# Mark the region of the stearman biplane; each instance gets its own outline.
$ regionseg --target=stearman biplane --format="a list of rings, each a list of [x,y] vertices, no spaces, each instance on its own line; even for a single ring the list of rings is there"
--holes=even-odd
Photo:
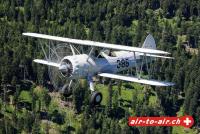
[[[64,55],[60,56],[57,48],[51,51],[58,57],[56,61],[55,58],[49,57],[45,54],[46,60],[40,59],[35,59],[34,62],[46,65],[52,68],[57,69],[57,72],[51,72],[51,75],[54,75],[55,73],[59,73],[61,79],[67,79],[68,83],[64,84],[60,90],[64,95],[69,96],[72,92],[73,87],[77,85],[72,82],[82,79],[87,79],[88,84],[91,91],[91,104],[100,104],[102,97],[102,93],[95,91],[93,77],[96,76],[104,77],[108,78],[121,80],[138,83],[155,86],[166,87],[175,85],[171,82],[169,82],[150,79],[145,79],[141,77],[142,66],[145,64],[147,66],[147,70],[149,70],[148,64],[151,64],[154,59],[158,58],[173,59],[172,57],[167,57],[170,53],[156,49],[156,44],[153,36],[149,34],[146,38],[141,48],[135,47],[127,46],[105,43],[97,42],[93,41],[76,39],[66,38],[34,33],[23,33],[24,36],[28,36],[52,41],[62,43],[70,49],[72,53],[69,55]],[[118,73],[127,70],[131,69],[135,67],[136,76],[132,76],[122,75]],[[76,48],[81,45],[81,46],[85,47],[90,47],[90,52],[81,54]],[[57,47],[64,52],[64,47]],[[97,48],[102,50],[97,54]]]

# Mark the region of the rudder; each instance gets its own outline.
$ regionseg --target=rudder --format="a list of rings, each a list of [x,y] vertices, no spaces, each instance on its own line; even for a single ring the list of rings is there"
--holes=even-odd
[[[156,49],[156,46],[155,41],[152,35],[150,33],[146,38],[143,44],[142,48],[155,49]]]

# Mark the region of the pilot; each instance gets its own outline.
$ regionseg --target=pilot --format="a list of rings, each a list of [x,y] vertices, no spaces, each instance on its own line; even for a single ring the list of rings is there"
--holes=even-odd
[[[99,53],[98,50],[95,50],[94,56],[97,57],[98,57]]]

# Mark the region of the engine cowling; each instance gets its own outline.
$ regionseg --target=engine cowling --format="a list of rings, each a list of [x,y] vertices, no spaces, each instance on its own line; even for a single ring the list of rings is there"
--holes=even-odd
[[[97,66],[96,65],[96,64],[93,59],[89,57],[88,59],[88,55],[84,54],[80,54],[82,55],[78,55],[68,56],[64,57],[61,61],[59,69],[62,75],[65,77],[74,78],[72,79],[80,78],[84,78],[97,72],[98,70]]]
[[[59,70],[64,77],[71,77],[73,72],[73,66],[71,61],[67,59],[63,59],[61,62],[59,69]]]

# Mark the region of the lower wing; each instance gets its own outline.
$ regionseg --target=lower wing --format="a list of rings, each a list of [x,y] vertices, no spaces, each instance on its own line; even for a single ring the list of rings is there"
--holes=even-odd
[[[141,56],[145,56],[150,57],[157,58],[170,59],[174,59],[174,57],[163,56],[159,55],[149,54],[140,53],[139,55]]]
[[[163,87],[174,86],[175,84],[171,82],[160,81],[156,80],[152,80],[142,79],[140,77],[140,79],[136,77],[132,77],[119,75],[106,73],[100,73],[102,74],[97,74],[100,76],[110,78],[122,80],[127,81],[139,83],[148,85],[157,86]]]

